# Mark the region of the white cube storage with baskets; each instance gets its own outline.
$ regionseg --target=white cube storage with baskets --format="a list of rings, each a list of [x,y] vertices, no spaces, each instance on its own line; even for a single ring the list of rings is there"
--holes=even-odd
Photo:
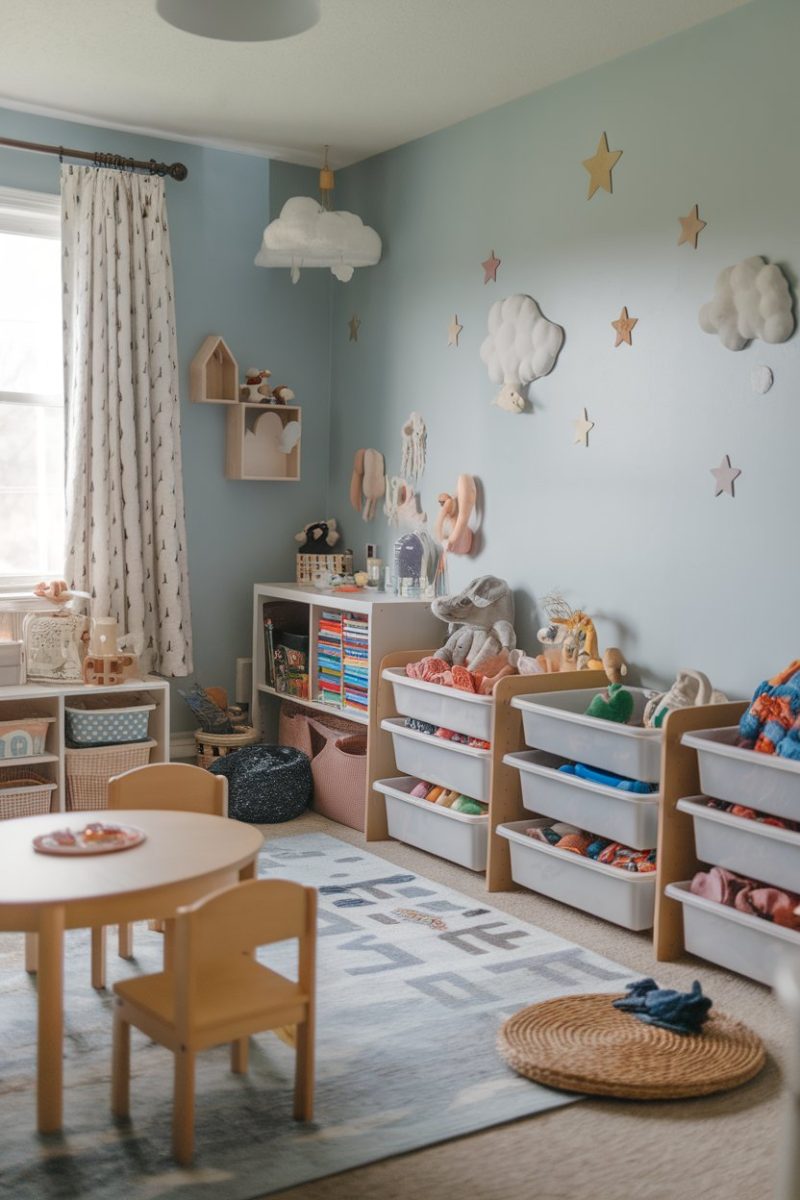
[[[710,799],[738,805],[784,820],[800,821],[800,763],[737,746],[738,727],[731,726],[684,733],[681,744],[696,752],[701,795],[679,798],[675,808],[692,819],[697,859],[709,866],[719,867],[762,884],[795,893],[800,892],[800,833],[715,808]],[[800,933],[763,918],[691,893],[689,879],[668,884],[664,893],[682,906],[684,948],[700,957],[772,986],[776,965],[782,957],[800,962]]]
[[[23,684],[0,688],[0,820],[72,809],[105,808],[108,778],[144,763],[169,761],[169,687],[165,680],[150,678],[109,687],[98,687],[75,684]]]
[[[620,724],[585,714],[590,702],[603,688],[589,688],[514,697],[510,703],[521,712],[525,741],[532,751],[506,754],[504,764],[519,771],[523,805],[530,812],[550,819],[543,823],[564,822],[608,840],[638,850],[651,850],[657,845],[659,792],[635,793],[583,779],[557,769],[566,762],[578,763],[652,785],[658,784],[661,771],[662,731]],[[636,931],[653,927],[656,891],[656,873],[630,871],[563,850],[525,835],[525,828],[543,822],[530,820],[500,824],[496,832],[510,843],[512,880],[520,885]]]
[[[379,728],[391,737],[398,776],[375,781],[374,789],[384,797],[389,836],[475,871],[486,871],[489,815],[466,814],[409,794],[420,780],[463,795],[482,804],[488,804],[491,784],[491,751],[410,728],[405,723],[409,718],[487,742],[492,735],[493,705],[492,696],[478,696],[407,677],[404,667],[383,669],[381,678],[391,685],[395,711],[403,715],[383,719]]]

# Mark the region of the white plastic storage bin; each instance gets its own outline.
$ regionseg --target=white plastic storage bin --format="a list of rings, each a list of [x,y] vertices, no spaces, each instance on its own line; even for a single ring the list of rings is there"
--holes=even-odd
[[[474,871],[484,871],[486,867],[488,834],[488,815],[481,816],[462,814],[408,794],[419,780],[406,776],[378,781],[374,784],[375,790],[385,795],[388,829],[391,837],[451,861]]]
[[[512,880],[522,886],[630,929],[639,931],[651,928],[654,920],[656,872],[641,874],[622,870],[554,847],[526,836],[525,829],[538,822],[525,821],[497,825],[496,832],[510,842]]]
[[[557,769],[565,760],[539,751],[526,751],[505,755],[504,763],[519,770],[523,804],[529,811],[575,825],[636,849],[650,849],[656,846],[658,830],[659,793],[636,794],[589,782]]]
[[[512,699],[512,705],[522,711],[525,741],[531,747],[558,755],[566,759],[609,770],[629,778],[645,782],[658,782],[660,777],[662,730],[623,725],[586,715],[585,711],[593,697],[605,689],[596,688],[538,694],[534,697],[519,696]],[[646,697],[649,693],[643,689],[629,688],[631,692]]]
[[[684,939],[686,950],[699,957],[773,987],[775,970],[780,959],[787,959],[800,969],[800,934],[766,920],[693,894],[690,890],[690,885],[688,881],[666,885],[665,894],[683,905]]]
[[[489,803],[491,751],[478,749],[405,728],[402,717],[383,720],[381,728],[392,735],[396,764],[399,771],[457,791],[476,800]]]
[[[403,668],[387,668],[383,673],[383,678],[392,684],[397,711],[401,714],[487,741],[491,741],[493,704],[492,696],[481,696],[407,677]]]
[[[685,733],[681,743],[697,750],[701,789],[704,794],[722,800],[745,805],[770,814],[800,821],[800,762],[790,760],[738,747],[735,743],[738,737],[738,726]]]
[[[800,834],[710,808],[706,797],[679,799],[677,809],[693,817],[697,857],[704,862],[725,868],[753,879],[795,892],[800,890]]]

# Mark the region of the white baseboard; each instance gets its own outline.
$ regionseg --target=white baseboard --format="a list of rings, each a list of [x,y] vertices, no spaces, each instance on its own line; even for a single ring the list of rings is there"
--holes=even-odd
[[[189,731],[171,732],[170,743],[170,761],[194,760],[196,753],[196,745],[193,731]]]

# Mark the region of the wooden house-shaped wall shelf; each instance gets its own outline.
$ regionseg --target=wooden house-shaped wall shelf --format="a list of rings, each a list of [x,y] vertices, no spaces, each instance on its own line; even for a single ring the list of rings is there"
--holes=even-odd
[[[196,403],[237,404],[239,400],[239,389],[238,366],[236,360],[222,337],[218,335],[207,335],[190,365],[190,388],[191,400]]]
[[[300,435],[301,411],[300,407],[260,403],[241,402],[235,407],[229,408],[226,414],[226,476],[229,480],[296,481],[300,479]],[[293,435],[290,452],[285,454],[281,448],[284,432],[291,423]]]

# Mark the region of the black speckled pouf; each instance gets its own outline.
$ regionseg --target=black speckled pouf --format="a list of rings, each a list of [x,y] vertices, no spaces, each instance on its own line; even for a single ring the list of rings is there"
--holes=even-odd
[[[259,824],[281,823],[298,817],[309,807],[312,794],[312,779],[310,758],[299,750],[286,746],[257,744],[219,758],[209,769],[212,773],[225,776],[229,782],[229,816],[240,821]]]

